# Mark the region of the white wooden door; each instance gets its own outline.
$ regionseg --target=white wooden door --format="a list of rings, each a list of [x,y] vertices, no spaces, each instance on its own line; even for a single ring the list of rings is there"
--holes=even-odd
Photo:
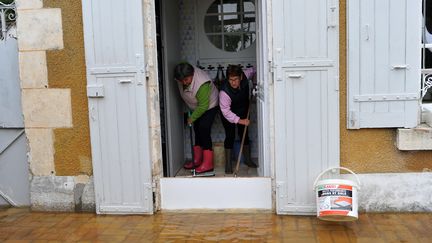
[[[144,59],[144,36],[142,6],[142,0],[132,0],[125,3],[113,0],[85,0],[83,4],[83,11],[87,74],[87,94],[89,98],[89,104],[91,139],[97,213],[153,213],[151,177],[151,163],[150,158],[147,103],[147,95]]]
[[[275,115],[275,144],[276,196],[277,214],[312,214],[316,209],[312,182],[320,172],[330,166],[337,166],[339,162],[339,111],[338,56],[338,0],[272,0],[273,15],[273,48]]]

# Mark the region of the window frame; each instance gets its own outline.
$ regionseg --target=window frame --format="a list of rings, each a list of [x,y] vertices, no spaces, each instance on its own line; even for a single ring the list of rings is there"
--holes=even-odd
[[[211,3],[211,5],[218,1],[222,7],[220,12],[214,13],[210,13],[206,12],[204,16],[204,23],[207,17],[217,16],[221,24],[220,32],[205,32],[206,36],[210,39],[209,36],[221,36],[221,48],[215,46],[223,51],[230,52],[238,52],[245,49],[250,48],[256,40],[256,31],[244,31],[245,20],[245,16],[249,14],[254,14],[254,18],[253,24],[254,22],[256,26],[256,11],[244,11],[244,0],[238,0],[240,7],[240,11],[232,12],[225,12],[224,5],[226,0],[216,0]],[[241,31],[229,32],[225,31],[225,16],[240,16],[240,27]],[[240,36],[241,40],[241,48],[236,51],[232,51],[226,50],[225,41],[225,36]],[[245,42],[244,35],[255,35],[255,40],[253,40],[249,46],[245,47]],[[255,3],[253,3],[253,4],[255,8]],[[253,22],[248,22],[251,23]]]
[[[247,48],[241,50],[237,52],[231,52],[225,51],[216,47],[213,43],[212,44],[206,34],[204,25],[205,21],[204,18],[206,15],[208,9],[215,0],[196,0],[195,23],[195,37],[196,41],[195,50],[197,61],[201,63],[205,63],[209,62],[213,63],[222,61],[227,63],[231,62],[242,63],[251,63],[255,61],[256,55],[257,42],[256,40]],[[255,16],[257,12],[257,6],[255,0]],[[256,36],[258,36],[258,31],[256,31]],[[256,15],[255,17],[255,24],[256,22]]]

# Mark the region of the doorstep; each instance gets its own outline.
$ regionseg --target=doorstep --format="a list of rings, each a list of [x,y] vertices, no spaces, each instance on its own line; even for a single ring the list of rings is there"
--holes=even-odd
[[[239,178],[228,177],[186,178],[175,177],[175,178],[160,178],[161,194],[161,210],[195,210],[200,209],[215,210],[238,209],[247,209],[272,210],[272,195],[271,178],[265,177]]]

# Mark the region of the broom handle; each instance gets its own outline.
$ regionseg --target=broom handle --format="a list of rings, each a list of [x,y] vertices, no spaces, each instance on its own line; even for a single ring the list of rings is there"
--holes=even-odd
[[[195,169],[194,158],[194,151],[193,146],[194,148],[193,139],[193,125],[191,124],[189,124],[190,133],[190,137],[191,149],[192,161],[193,169]]]
[[[242,137],[241,144],[238,156],[235,170],[234,174],[236,177],[239,169],[239,167],[241,158],[244,142],[247,129],[249,125],[247,126],[245,126]],[[249,119],[250,107],[251,106],[249,103],[246,119]]]
[[[191,123],[192,124],[188,124],[190,132],[190,141],[191,147],[192,164],[192,170],[195,170],[194,156],[194,152],[193,147],[194,147],[193,140],[193,124]],[[192,112],[188,111],[188,117],[190,117],[191,113]],[[195,171],[194,172],[195,174]]]

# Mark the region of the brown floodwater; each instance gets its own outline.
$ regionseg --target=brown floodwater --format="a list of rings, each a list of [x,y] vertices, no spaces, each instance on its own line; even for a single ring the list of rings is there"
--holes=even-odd
[[[174,212],[158,213],[154,215],[133,215],[127,216],[97,215],[93,213],[60,213],[32,212],[27,209],[0,209],[0,242],[365,242],[369,243],[382,242],[432,242],[432,214],[425,213],[413,214],[392,213],[388,214],[360,214],[359,220],[352,222],[328,222],[319,220],[312,216],[279,216],[269,212],[180,212]]]

